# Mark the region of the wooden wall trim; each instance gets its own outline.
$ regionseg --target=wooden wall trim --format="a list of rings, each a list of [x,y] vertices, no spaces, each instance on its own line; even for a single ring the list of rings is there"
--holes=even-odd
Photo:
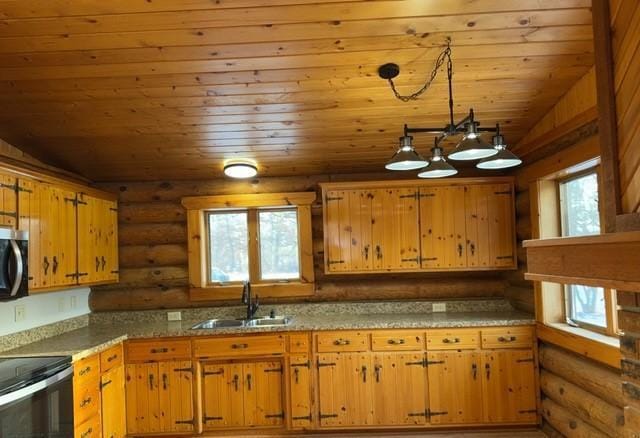
[[[616,231],[616,216],[622,211],[621,204],[620,183],[618,159],[618,141],[616,107],[615,83],[613,67],[614,63],[611,42],[611,30],[609,6],[609,0],[593,0],[592,7],[595,58],[597,101],[601,155],[602,176],[604,195],[602,202],[604,213],[604,230],[608,233]]]

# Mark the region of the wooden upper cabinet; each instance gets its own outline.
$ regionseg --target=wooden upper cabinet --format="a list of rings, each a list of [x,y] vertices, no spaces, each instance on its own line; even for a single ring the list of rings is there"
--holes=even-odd
[[[117,228],[117,206],[115,202],[98,198],[81,193],[78,196],[78,245],[81,250],[78,255],[79,284],[92,284],[118,280]]]
[[[512,178],[493,178],[489,179],[458,179],[434,182],[417,181],[413,182],[401,181],[362,183],[331,183],[322,185],[323,191],[325,253],[325,272],[330,273],[346,273],[502,269],[515,268],[515,216]]]
[[[18,221],[17,214],[17,179],[15,176],[8,174],[0,173],[0,226],[10,227],[15,229]]]

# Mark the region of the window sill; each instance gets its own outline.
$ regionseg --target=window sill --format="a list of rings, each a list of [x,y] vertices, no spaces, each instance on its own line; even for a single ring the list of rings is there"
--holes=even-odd
[[[261,298],[288,297],[309,296],[314,294],[315,290],[314,283],[306,283],[298,282],[295,283],[252,284],[251,289],[253,293]],[[243,284],[233,284],[235,285],[213,286],[202,288],[190,288],[190,300],[195,301],[240,300],[242,295]]]
[[[538,339],[556,345],[612,367],[619,369],[621,357],[619,338],[613,337],[594,332],[578,327],[574,327],[561,323],[554,323],[544,324],[538,323],[537,328]]]

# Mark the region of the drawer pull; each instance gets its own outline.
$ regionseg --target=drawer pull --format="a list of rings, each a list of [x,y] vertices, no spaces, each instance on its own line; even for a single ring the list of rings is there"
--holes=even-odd
[[[398,340],[392,339],[390,339],[386,342],[390,345],[401,345],[405,344],[405,340],[403,339],[396,339]]]
[[[338,339],[334,340],[333,344],[337,346],[343,346],[350,345],[350,340],[346,339]]]
[[[498,336],[498,341],[501,342],[506,343],[513,342],[517,340],[516,336],[512,336],[506,337],[500,336],[499,338]]]
[[[168,348],[153,348],[149,351],[153,354],[166,353],[170,352]]]
[[[85,438],[91,435],[93,431],[92,428],[90,428],[80,434],[81,438]]]
[[[232,344],[231,347],[233,349],[245,349],[249,347],[249,345],[245,343],[240,343],[242,344]]]
[[[82,376],[86,374],[91,371],[91,366],[88,366],[79,371],[79,376]]]
[[[445,338],[441,341],[446,344],[451,344],[460,343],[460,338]]]
[[[118,358],[118,354],[113,354],[115,355],[109,356],[106,360],[108,361],[106,362],[111,362],[117,359]]]
[[[79,404],[80,408],[84,408],[85,407],[91,403],[92,399],[93,398],[89,397],[85,399]]]

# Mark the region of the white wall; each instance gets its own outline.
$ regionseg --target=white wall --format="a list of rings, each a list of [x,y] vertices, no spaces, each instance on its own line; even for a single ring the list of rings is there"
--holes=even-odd
[[[33,328],[90,313],[88,302],[90,288],[77,288],[73,289],[33,295],[9,302],[0,302],[0,336],[9,334]],[[24,306],[24,319],[16,322],[16,306]]]

